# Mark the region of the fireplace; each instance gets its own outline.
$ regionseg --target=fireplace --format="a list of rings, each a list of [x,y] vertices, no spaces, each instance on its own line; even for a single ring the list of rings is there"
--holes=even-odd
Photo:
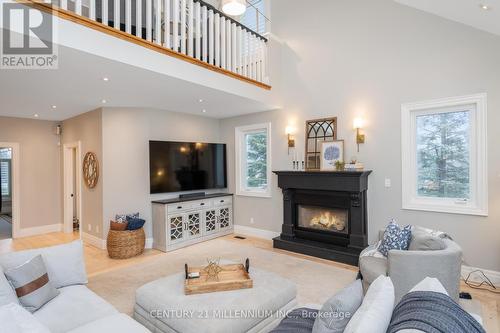
[[[307,230],[322,232],[339,233],[348,234],[348,210],[335,208],[315,206],[305,205],[298,205],[297,224],[297,228]]]
[[[368,176],[372,171],[346,171],[342,172],[274,171],[278,176],[278,186],[283,190],[284,210],[284,217],[281,235],[273,240],[274,247],[342,262],[353,265],[357,265],[360,251],[367,246],[367,208],[366,196]]]

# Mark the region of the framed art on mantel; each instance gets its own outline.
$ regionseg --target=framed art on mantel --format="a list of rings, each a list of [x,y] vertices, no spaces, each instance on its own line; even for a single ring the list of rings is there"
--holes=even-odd
[[[330,142],[337,139],[337,118],[334,117],[311,120],[306,121],[305,160],[307,170],[319,170],[321,165],[321,146],[323,142]]]
[[[344,162],[344,140],[336,140],[329,142],[323,142],[321,146],[320,171],[332,171],[336,170],[336,162]]]

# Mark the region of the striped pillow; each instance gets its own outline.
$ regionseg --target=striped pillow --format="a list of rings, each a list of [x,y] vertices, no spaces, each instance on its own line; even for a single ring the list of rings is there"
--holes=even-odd
[[[22,306],[32,313],[36,311],[49,301],[55,297],[60,293],[56,288],[55,289],[49,280],[46,267],[40,254],[29,261],[17,267],[5,271],[4,274],[12,285]]]

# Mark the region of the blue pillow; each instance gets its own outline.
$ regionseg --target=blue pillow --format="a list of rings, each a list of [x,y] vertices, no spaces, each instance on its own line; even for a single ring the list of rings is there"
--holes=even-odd
[[[142,228],[145,223],[145,220],[143,219],[127,216],[127,218],[126,218],[128,223],[127,230],[136,230]]]
[[[409,245],[411,238],[411,232],[412,226],[408,225],[402,228],[398,225],[394,219],[392,219],[389,224],[386,228],[384,233],[383,238],[378,249],[384,256],[387,256],[389,251],[393,249],[402,250],[408,250]]]

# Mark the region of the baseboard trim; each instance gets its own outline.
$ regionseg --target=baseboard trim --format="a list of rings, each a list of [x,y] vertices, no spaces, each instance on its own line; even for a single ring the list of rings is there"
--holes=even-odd
[[[81,234],[83,241],[91,245],[100,249],[106,249],[106,240],[101,239],[98,237],[84,232]]]
[[[235,234],[239,234],[270,240],[280,235],[280,233],[262,229],[239,225],[234,225],[234,232]]]
[[[61,232],[62,230],[63,225],[61,224],[53,224],[51,225],[47,225],[35,227],[27,228],[23,228],[19,229],[16,233],[16,238],[28,237],[38,235],[55,232]]]
[[[468,275],[472,272],[476,270],[480,270],[481,271],[490,279],[492,283],[496,285],[500,285],[500,272],[496,271],[483,269],[464,265],[462,265],[461,273],[463,279],[467,278]],[[477,273],[473,273],[472,275],[471,273],[470,280],[473,282],[481,282],[484,280],[481,274]]]
[[[152,249],[153,247],[153,238],[146,238],[145,243],[145,249]]]

